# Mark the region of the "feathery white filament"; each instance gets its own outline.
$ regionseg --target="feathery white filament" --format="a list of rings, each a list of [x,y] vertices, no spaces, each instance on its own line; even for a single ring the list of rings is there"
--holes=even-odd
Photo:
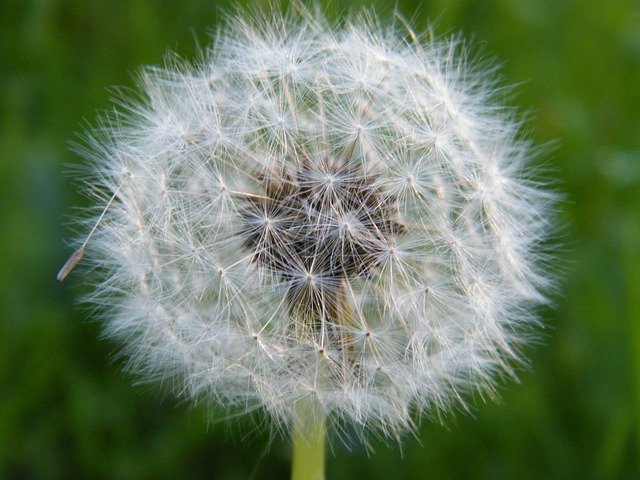
[[[525,331],[537,320],[531,308],[545,300],[543,293],[550,281],[542,271],[540,248],[549,226],[546,217],[554,198],[525,175],[531,147],[517,137],[519,125],[508,111],[492,103],[494,84],[470,65],[457,41],[424,41],[394,27],[384,28],[367,15],[338,28],[300,8],[297,13],[250,21],[237,17],[220,33],[200,63],[145,70],[141,82],[145,100],[128,105],[129,111],[107,122],[92,136],[94,177],[86,182],[91,191],[119,189],[86,251],[93,269],[94,289],[88,300],[102,306],[108,335],[124,340],[132,369],[152,380],[172,381],[183,394],[215,402],[233,411],[266,410],[274,420],[289,424],[295,401],[314,395],[325,416],[393,436],[413,427],[411,412],[450,408],[472,390],[491,392],[496,373],[510,373]]]

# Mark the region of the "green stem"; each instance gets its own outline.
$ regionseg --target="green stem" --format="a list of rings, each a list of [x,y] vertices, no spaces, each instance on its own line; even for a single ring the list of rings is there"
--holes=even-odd
[[[325,425],[323,417],[318,408],[314,408],[314,404],[305,399],[300,401],[297,410],[297,415],[294,421],[293,444],[292,480],[324,480],[325,450]]]

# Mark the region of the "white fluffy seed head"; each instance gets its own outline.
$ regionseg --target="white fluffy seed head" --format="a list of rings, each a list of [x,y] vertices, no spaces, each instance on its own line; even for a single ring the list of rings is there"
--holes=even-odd
[[[142,101],[124,102],[128,109],[103,122],[90,138],[91,177],[85,181],[89,192],[118,192],[85,251],[94,288],[87,300],[100,306],[107,335],[124,341],[131,370],[150,380],[170,381],[182,394],[215,403],[234,413],[264,409],[279,427],[291,424],[297,399],[312,397],[330,423],[350,422],[357,431],[396,436],[414,427],[413,414],[450,409],[473,391],[492,393],[496,377],[511,371],[513,365],[550,281],[540,248],[547,235],[553,196],[526,175],[531,147],[518,138],[519,125],[510,112],[491,101],[496,86],[470,64],[457,40],[423,41],[405,28],[382,27],[369,13],[338,27],[299,7],[285,15],[258,19],[232,18],[197,64],[148,69],[141,76]]]

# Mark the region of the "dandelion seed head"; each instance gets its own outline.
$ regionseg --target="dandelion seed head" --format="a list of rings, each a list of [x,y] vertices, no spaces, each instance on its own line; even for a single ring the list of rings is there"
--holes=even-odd
[[[347,421],[361,433],[395,437],[415,427],[415,417],[466,406],[465,400],[472,391],[493,395],[497,377],[513,374],[529,329],[537,323],[535,313],[551,283],[542,246],[548,235],[554,196],[527,175],[532,149],[518,134],[520,126],[513,113],[494,102],[494,76],[473,66],[459,41],[424,39],[394,24],[384,26],[368,13],[338,26],[298,6],[280,17],[232,17],[199,62],[146,69],[141,76],[142,100],[122,101],[125,109],[102,121],[89,138],[88,154],[93,174],[86,182],[88,192],[115,192],[114,199],[85,251],[93,289],[86,299],[101,311],[107,336],[123,341],[131,370],[150,381],[170,382],[181,395],[207,400],[234,414],[263,409],[277,426],[290,426],[296,401],[311,396],[338,432]]]

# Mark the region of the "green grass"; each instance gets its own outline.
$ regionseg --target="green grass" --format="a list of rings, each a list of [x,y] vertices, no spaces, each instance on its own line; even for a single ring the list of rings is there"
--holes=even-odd
[[[554,310],[546,311],[542,344],[528,349],[532,369],[521,373],[521,383],[504,387],[501,405],[477,400],[472,415],[458,414],[441,422],[425,421],[418,438],[406,438],[402,447],[379,445],[371,456],[361,448],[330,450],[327,469],[329,479],[461,479],[566,478],[623,479],[640,477],[640,120],[640,3],[629,0],[490,0],[484,1],[432,0],[417,10],[412,2],[398,1],[399,9],[421,29],[434,19],[436,34],[462,33],[501,61],[505,82],[518,84],[512,103],[531,113],[532,136],[537,142],[557,145],[542,160],[566,198],[559,215],[564,226],[557,266],[565,272]],[[79,275],[58,286],[54,275],[70,253],[62,241],[71,235],[65,224],[82,201],[65,171],[82,160],[68,148],[85,120],[92,123],[97,111],[110,107],[108,86],[133,86],[136,69],[142,64],[160,64],[168,48],[189,59],[222,16],[215,2],[39,0],[31,1],[4,0],[0,6],[0,478],[17,479],[163,479],[184,478],[201,479],[287,478],[290,456],[288,444],[277,439],[266,453],[269,438],[262,433],[246,438],[237,429],[207,425],[205,409],[180,403],[158,389],[132,386],[133,380],[121,374],[119,362],[111,360],[119,346],[99,340],[99,329],[74,303],[83,283]],[[344,4],[334,1],[330,9],[338,13]]]

